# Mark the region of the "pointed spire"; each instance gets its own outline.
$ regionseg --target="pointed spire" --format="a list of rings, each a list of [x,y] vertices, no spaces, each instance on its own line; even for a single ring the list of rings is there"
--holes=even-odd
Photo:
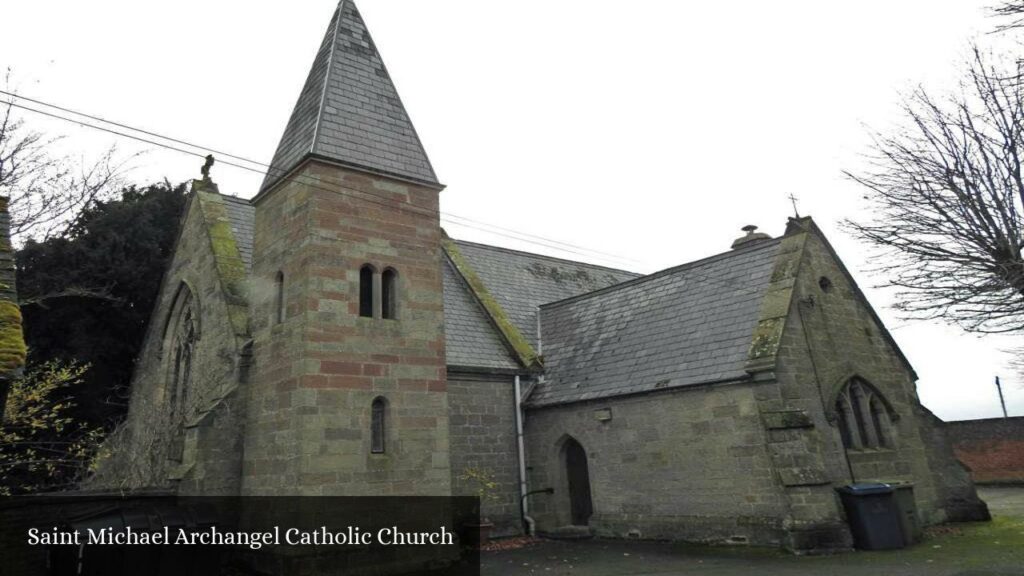
[[[341,0],[332,18],[328,29],[280,142],[261,190],[271,187],[309,155],[344,164],[355,168],[434,185],[438,184],[434,171],[369,33],[353,0]]]

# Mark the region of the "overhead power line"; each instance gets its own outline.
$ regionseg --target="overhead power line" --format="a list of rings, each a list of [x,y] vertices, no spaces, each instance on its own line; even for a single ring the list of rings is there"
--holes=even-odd
[[[620,260],[639,261],[609,254],[538,236],[533,235],[451,214],[444,214],[439,211],[399,204],[399,208],[423,214],[436,215],[443,219],[456,218],[469,221],[474,224],[452,222],[458,225],[520,241],[582,256],[591,257],[602,254]],[[175,143],[265,167],[269,170],[281,170],[259,162],[176,139],[163,136],[157,133],[136,129],[128,125],[108,121],[101,118],[84,114],[0,90],[0,94],[32,102],[86,118]],[[29,107],[12,102],[8,102],[11,106],[60,120],[200,158],[204,158],[206,154],[173,146],[145,138]],[[692,278],[699,282],[710,282],[735,291],[737,279],[731,275],[711,274],[703,271]],[[317,182],[305,182],[308,186],[341,195],[351,196],[355,193],[385,199],[385,197],[363,192],[324,187]],[[233,167],[265,175],[265,171],[228,161],[218,160],[218,162]],[[364,198],[359,199],[393,210],[397,205]],[[751,294],[761,291],[758,287],[748,287],[739,289],[740,294]],[[591,252],[590,254],[558,246],[552,244],[561,244]],[[537,240],[516,237],[510,234],[529,236]]]
[[[13,98],[7,104],[20,109],[136,141],[201,158],[209,153],[261,167],[257,168],[218,158],[218,163],[263,175],[274,172],[280,174],[287,171],[258,161],[187,141],[82,112],[0,89],[0,94]],[[399,205],[397,208],[427,215],[436,215],[452,224],[515,240],[585,257],[642,264],[639,260],[593,249],[453,214],[416,206]],[[381,200],[389,200],[385,197],[368,192],[346,190],[325,186],[315,181],[304,182],[311,187],[338,194],[351,196],[356,195],[361,199],[391,209],[395,208],[396,204],[372,201],[367,197],[374,197]],[[13,99],[29,102],[76,116],[122,129],[117,130],[20,104]],[[121,130],[133,132],[166,141],[162,142],[128,133]],[[204,151],[199,152],[172,145],[167,142]]]

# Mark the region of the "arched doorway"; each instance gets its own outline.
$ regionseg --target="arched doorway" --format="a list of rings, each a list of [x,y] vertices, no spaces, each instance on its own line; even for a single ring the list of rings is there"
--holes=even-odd
[[[593,511],[587,457],[583,447],[574,438],[569,438],[564,447],[564,453],[572,524],[578,526],[587,526]]]

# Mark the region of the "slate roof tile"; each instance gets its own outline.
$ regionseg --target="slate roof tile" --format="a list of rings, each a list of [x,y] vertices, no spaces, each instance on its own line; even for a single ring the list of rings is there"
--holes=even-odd
[[[779,244],[776,239],[644,277],[630,272],[470,242],[454,240],[460,252],[523,335],[536,347],[538,309],[541,315],[546,381],[531,395],[531,404],[544,405],[741,377],[747,349]],[[513,370],[519,366],[483,309],[451,263],[445,257],[443,276],[447,363],[455,366]],[[241,256],[251,273],[255,208],[245,199],[222,195]]]
[[[443,284],[444,288],[444,306],[447,365],[489,368],[514,369],[519,367],[485,313],[451,263],[444,258]]]
[[[253,232],[255,209],[248,200],[231,196],[221,195],[224,200],[231,228],[242,259],[245,265],[247,274],[252,272]]]
[[[533,347],[537,348],[537,322],[538,306],[610,286],[638,277],[635,273],[578,262],[464,241],[454,240],[457,247],[517,328]]]
[[[564,403],[744,377],[744,365],[764,293],[767,288],[780,241],[776,239],[764,242],[541,307],[542,334],[546,380],[535,388],[529,402],[537,406]]]
[[[335,11],[288,123],[285,129],[261,189],[268,189],[310,153],[357,167],[433,184],[437,184],[437,178],[417,134],[353,0],[342,0]]]

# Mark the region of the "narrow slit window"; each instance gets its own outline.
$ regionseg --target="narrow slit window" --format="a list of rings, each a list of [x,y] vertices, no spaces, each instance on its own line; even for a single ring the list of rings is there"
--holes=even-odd
[[[393,319],[397,318],[397,284],[398,280],[396,271],[392,269],[386,269],[382,276],[382,316],[386,319]]]
[[[382,397],[378,397],[372,402],[371,417],[371,452],[379,454],[385,452],[386,412],[386,400]]]
[[[282,272],[278,272],[275,281],[275,301],[274,316],[275,324],[283,323],[285,316],[284,276]]]
[[[374,271],[373,267],[368,264],[360,268],[359,293],[359,315],[363,317],[373,317],[373,283]]]

